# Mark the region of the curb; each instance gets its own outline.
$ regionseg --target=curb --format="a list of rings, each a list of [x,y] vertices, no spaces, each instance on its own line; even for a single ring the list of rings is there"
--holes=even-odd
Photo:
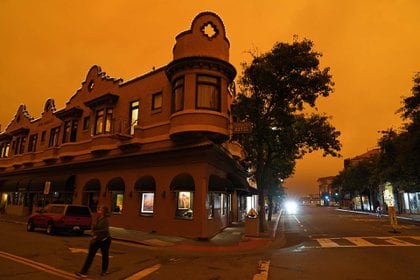
[[[370,215],[375,216],[378,214],[371,212],[366,212],[353,210],[341,209],[336,209],[336,211],[347,212],[359,214]],[[420,223],[420,219],[414,218],[409,217],[397,216],[397,219],[410,221],[418,223]],[[381,214],[381,216],[387,217],[390,215],[386,214]]]

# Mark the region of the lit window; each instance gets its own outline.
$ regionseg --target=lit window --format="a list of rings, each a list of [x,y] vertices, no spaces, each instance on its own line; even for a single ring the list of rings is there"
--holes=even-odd
[[[177,192],[177,207],[176,216],[177,218],[186,219],[192,219],[193,217],[193,192],[185,191],[179,191],[181,192]]]
[[[96,114],[95,131],[95,135],[105,133],[110,133],[111,131],[112,118],[113,114],[113,109],[111,108],[105,108],[97,111]]]
[[[0,158],[5,158],[9,156],[10,143],[9,142],[5,142],[0,145]]]
[[[152,192],[142,192],[141,194],[140,192],[141,198],[141,206],[140,213],[143,214],[153,214],[154,210],[154,193]]]
[[[112,192],[112,212],[115,214],[119,214],[122,212],[123,208],[124,193],[122,191],[120,192]]]
[[[139,108],[139,102],[138,100],[130,103],[130,135],[133,135],[134,133],[134,128],[137,124],[138,126]]]
[[[219,78],[203,75],[197,75],[197,90],[196,107],[199,108],[214,110],[220,111],[220,82]]]
[[[152,95],[152,110],[154,110],[161,109],[162,105],[162,92],[158,92],[160,93],[156,93]]]
[[[172,109],[173,112],[177,112],[183,110],[184,94],[184,80],[183,78],[179,78],[174,82],[173,87]]]

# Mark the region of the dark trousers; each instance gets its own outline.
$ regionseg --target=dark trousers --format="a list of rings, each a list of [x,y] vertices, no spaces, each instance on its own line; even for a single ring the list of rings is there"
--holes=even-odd
[[[92,263],[98,249],[101,249],[102,259],[102,272],[106,272],[108,270],[109,260],[109,250],[111,243],[111,237],[108,237],[108,238],[102,241],[101,240],[92,242],[91,243],[89,247],[89,251],[83,267],[80,273],[87,274],[88,271]]]

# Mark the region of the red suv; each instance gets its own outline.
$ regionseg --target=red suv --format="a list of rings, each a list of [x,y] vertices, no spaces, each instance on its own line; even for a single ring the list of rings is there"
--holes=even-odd
[[[92,220],[92,216],[89,207],[83,205],[65,204],[49,204],[44,208],[31,215],[28,220],[27,225],[27,231],[33,231],[37,228],[45,228],[47,234],[52,234],[56,231],[61,230],[69,230],[83,235],[84,230],[87,230],[91,228]]]

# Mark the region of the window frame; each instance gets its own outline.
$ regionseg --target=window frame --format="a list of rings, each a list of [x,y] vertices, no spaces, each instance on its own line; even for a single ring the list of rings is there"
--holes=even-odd
[[[151,104],[152,108],[151,106],[152,111],[160,110],[162,109],[163,101],[163,95],[162,91],[160,92],[159,92],[152,94],[152,102]],[[160,106],[158,106],[156,105],[156,101],[157,97],[160,97]]]
[[[151,191],[143,191],[139,192],[140,205],[139,210],[139,214],[143,216],[153,216],[155,208],[154,206],[155,202],[155,196],[156,196],[155,192]],[[145,210],[145,204],[144,206],[145,196],[147,195],[152,195],[152,201],[151,210]]]
[[[135,100],[130,102],[129,117],[129,133],[130,135],[134,135],[135,129],[134,131],[134,127],[138,125],[139,120],[140,108],[140,102],[139,100]],[[133,115],[137,110],[136,118],[134,121]],[[137,105],[134,104],[137,103]]]
[[[52,128],[51,128],[50,132],[50,136],[49,140],[48,147],[55,147],[59,145],[59,144],[60,126]]]
[[[188,191],[178,190],[180,191],[176,191],[176,214],[175,212],[176,219],[191,220],[194,218],[194,192],[192,191]],[[181,193],[189,193],[188,202],[188,206],[190,207],[185,207],[185,205],[180,206],[180,197]]]
[[[197,74],[196,77],[196,99],[195,106],[196,104],[196,109],[200,109],[211,110],[221,112],[221,81],[220,77],[204,74]],[[199,96],[201,92],[200,90],[200,86],[212,87],[217,90],[215,104],[216,105],[212,106],[209,104],[205,105],[199,104],[199,100],[200,100]],[[210,81],[209,79],[214,79],[214,81]],[[199,81],[201,77],[203,80]],[[204,79],[207,78],[207,80]]]
[[[185,86],[185,81],[184,76],[175,79],[172,86],[172,113],[175,113],[184,110],[184,101],[185,89],[184,84]],[[178,99],[180,99],[180,104],[177,103]]]
[[[96,109],[95,116],[95,120],[94,135],[98,135],[111,133],[112,132],[113,112],[113,107],[104,107],[97,110]],[[102,118],[101,129],[98,128],[98,121]],[[100,113],[102,114],[100,118],[98,117]]]
[[[36,152],[36,148],[38,139],[38,135],[37,133],[35,134],[30,135],[29,139],[28,148],[28,152]]]

